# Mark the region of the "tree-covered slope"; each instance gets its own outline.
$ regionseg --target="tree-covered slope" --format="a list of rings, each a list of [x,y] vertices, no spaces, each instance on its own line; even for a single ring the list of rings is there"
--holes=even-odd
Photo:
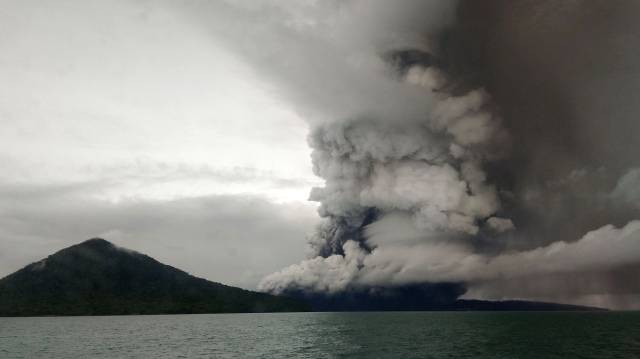
[[[185,272],[159,262],[148,256],[115,246],[106,240],[95,238],[62,250],[38,262],[32,264],[0,280],[0,316],[73,315],[108,315],[131,314],[254,312],[304,311],[309,309],[306,304],[298,300],[249,291],[212,282],[192,276]]]

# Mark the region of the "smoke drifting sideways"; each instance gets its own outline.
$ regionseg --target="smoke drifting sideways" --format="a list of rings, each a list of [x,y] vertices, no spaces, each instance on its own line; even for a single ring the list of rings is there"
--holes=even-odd
[[[372,288],[399,288],[431,283],[464,283],[467,297],[533,299],[624,308],[640,307],[640,220],[640,166],[637,159],[640,108],[632,96],[640,89],[640,52],[633,40],[640,30],[630,14],[640,14],[640,7],[633,2],[577,1],[495,1],[405,0],[396,2],[354,0],[350,1],[297,2],[259,1],[210,4],[216,14],[212,34],[254,67],[277,94],[309,122],[314,172],[326,181],[324,187],[312,189],[310,199],[319,202],[319,215],[325,219],[310,238],[312,252],[307,259],[269,275],[260,283],[259,290],[276,293],[302,292],[336,294]]]

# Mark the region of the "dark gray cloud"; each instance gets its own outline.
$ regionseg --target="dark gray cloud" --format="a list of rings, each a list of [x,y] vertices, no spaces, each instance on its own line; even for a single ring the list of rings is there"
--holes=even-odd
[[[463,1],[459,10],[459,21],[451,33],[448,44],[452,65],[469,79],[486,87],[493,96],[503,115],[505,126],[516,140],[517,144],[506,161],[494,164],[489,177],[512,197],[504,202],[524,238],[517,246],[529,247],[560,240],[576,240],[587,231],[610,223],[621,225],[640,216],[637,209],[608,201],[606,197],[622,176],[638,166],[640,146],[636,134],[640,133],[639,106],[635,95],[640,89],[640,45],[634,40],[640,33],[640,26],[636,20],[640,12],[640,4],[635,1],[510,1],[494,0],[486,2]]]

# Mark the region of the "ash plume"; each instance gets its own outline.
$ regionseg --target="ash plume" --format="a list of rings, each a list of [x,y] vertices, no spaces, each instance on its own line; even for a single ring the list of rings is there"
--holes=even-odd
[[[243,2],[216,4],[217,19],[214,32],[228,47],[246,59],[309,124],[314,171],[326,184],[311,191],[310,199],[319,203],[318,213],[324,220],[310,238],[312,252],[308,259],[265,277],[259,290],[277,293],[295,292],[340,293],[367,288],[398,287],[432,283],[463,283],[469,296],[491,298],[533,298],[618,307],[624,295],[626,308],[639,305],[640,288],[614,278],[634,278],[640,264],[640,257],[639,154],[640,110],[634,95],[640,90],[640,47],[634,40],[640,33],[637,17],[640,5],[632,1],[489,1],[409,0],[397,2],[352,0],[344,2]]]

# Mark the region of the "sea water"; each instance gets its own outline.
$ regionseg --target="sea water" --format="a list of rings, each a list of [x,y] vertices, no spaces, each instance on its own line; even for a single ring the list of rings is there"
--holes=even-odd
[[[355,313],[293,313],[77,317],[0,318],[0,358],[475,358],[563,358],[640,358],[640,312],[365,312]]]

